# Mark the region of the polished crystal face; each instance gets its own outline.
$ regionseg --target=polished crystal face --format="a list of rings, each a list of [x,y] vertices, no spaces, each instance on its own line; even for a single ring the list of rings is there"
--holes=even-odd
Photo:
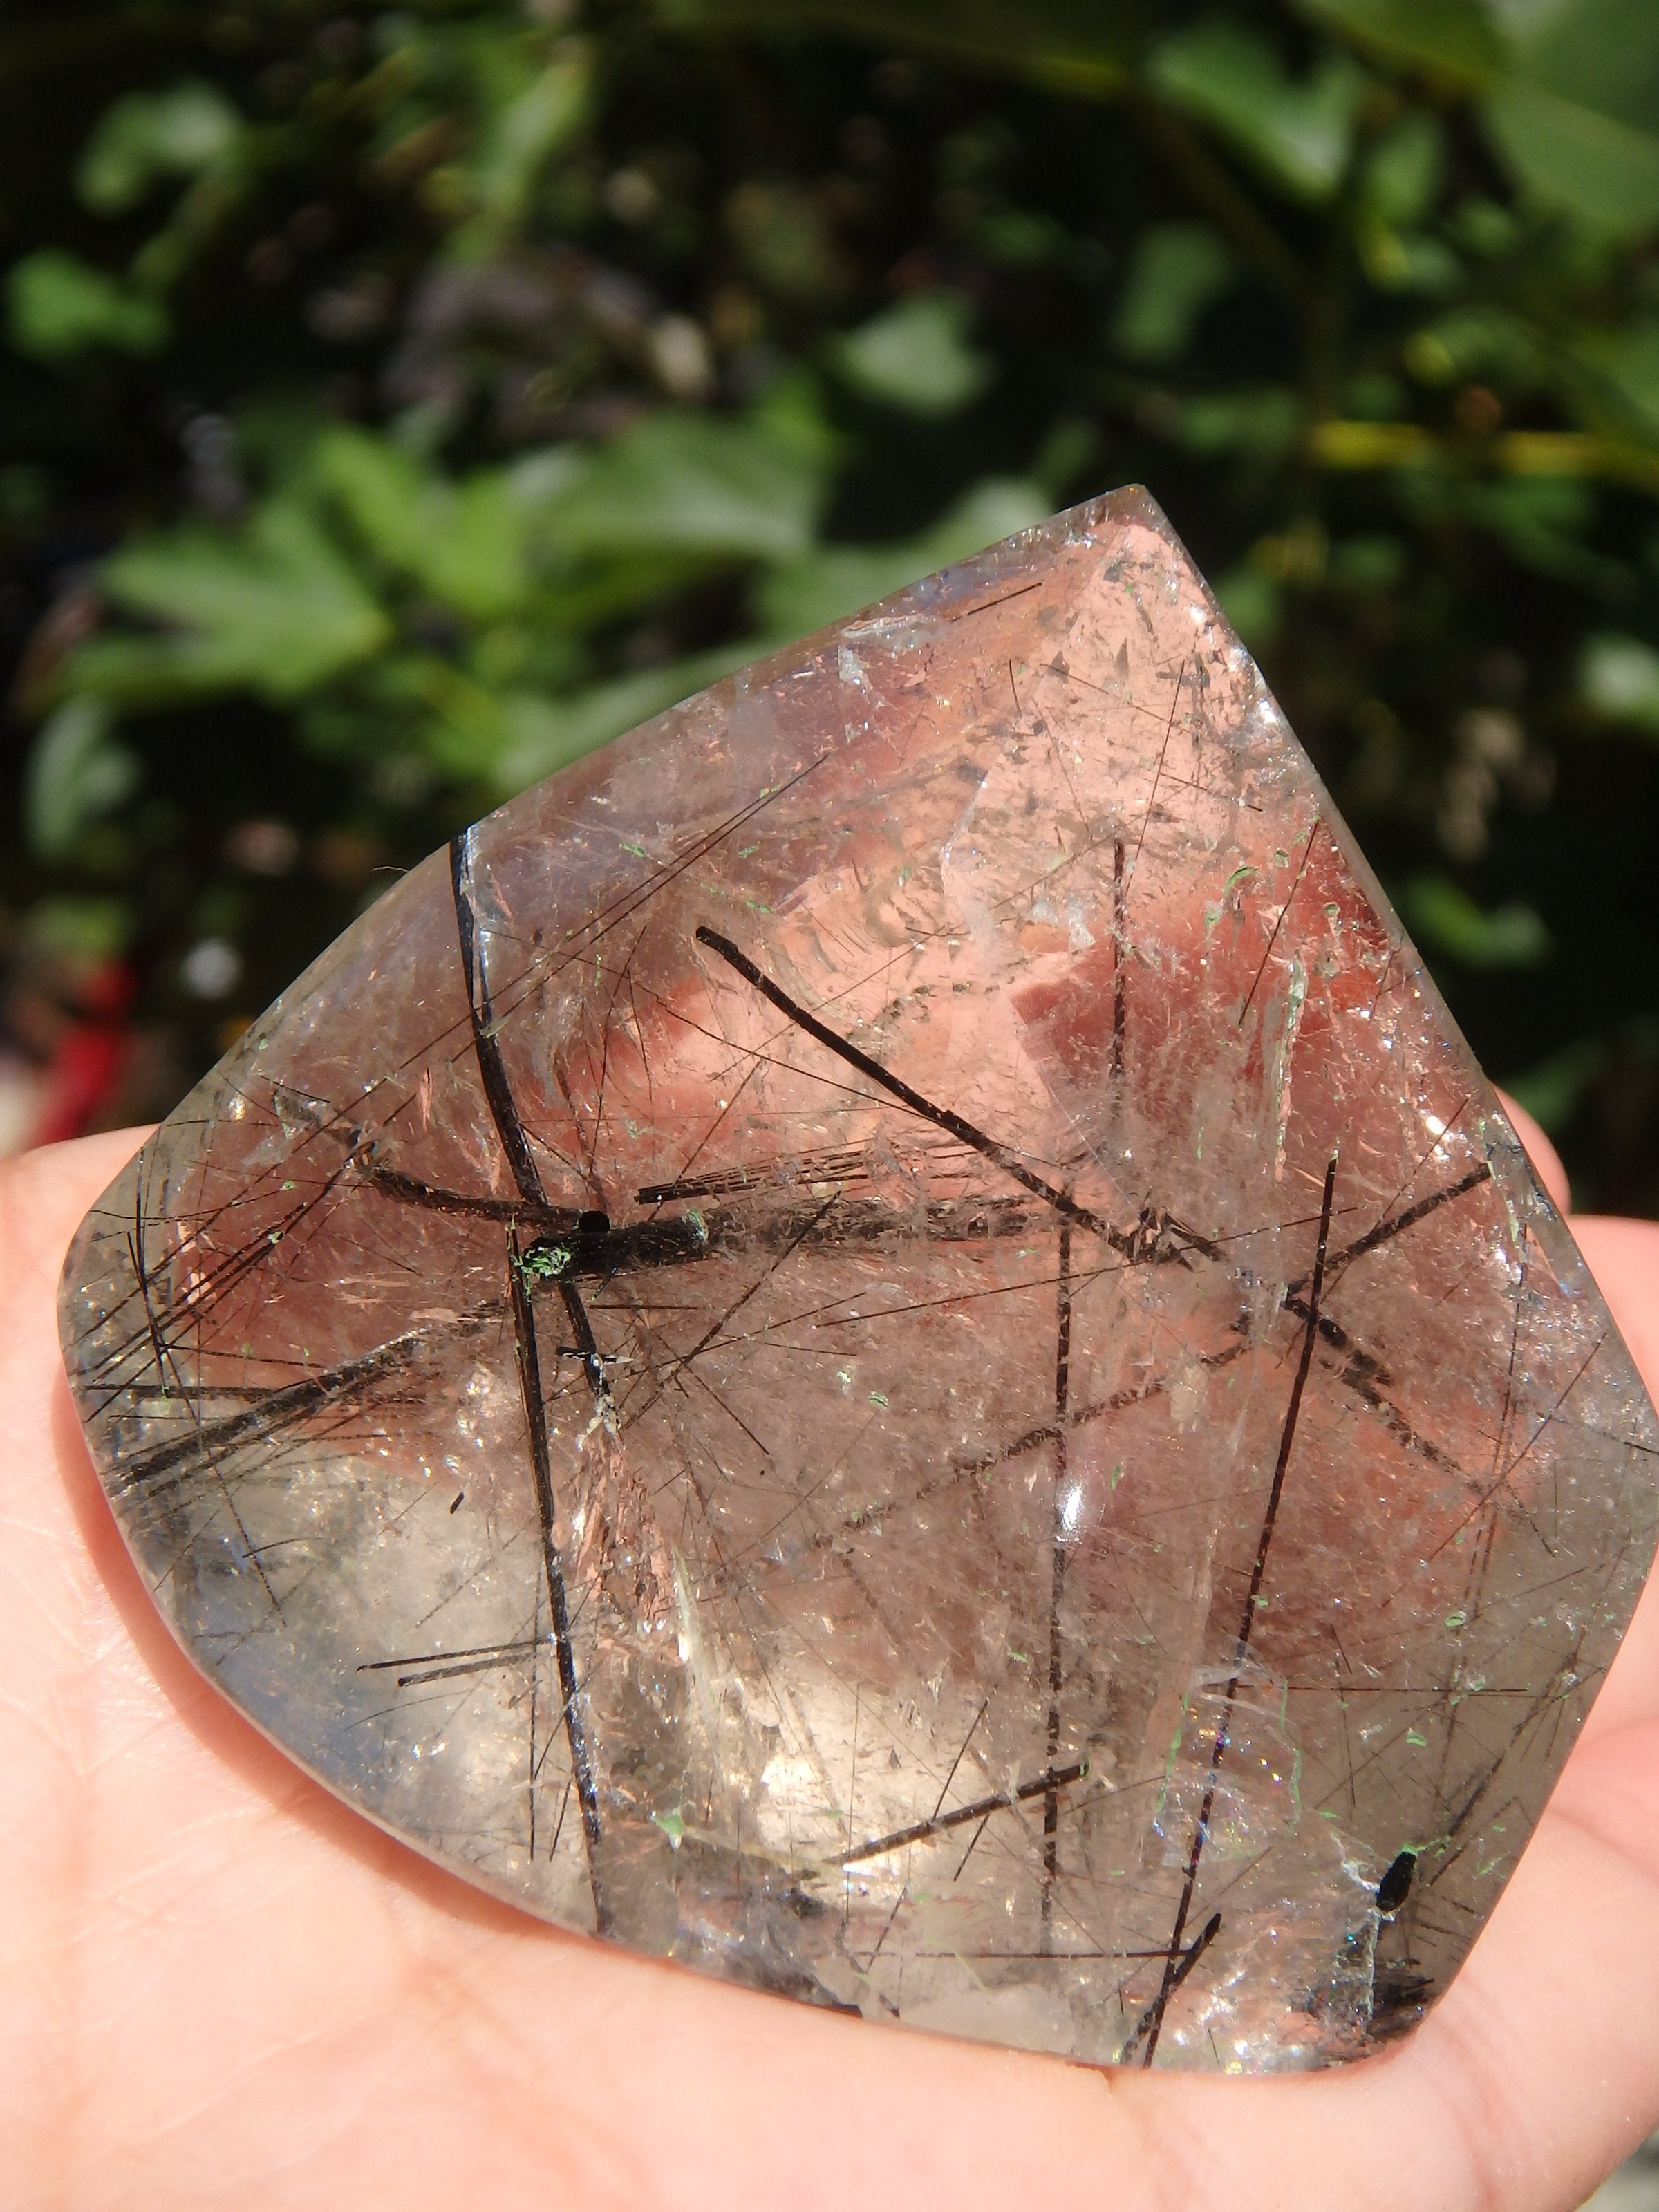
[[[1320,2065],[1374,2048],[1444,1989],[1513,1869],[1631,1611],[1653,1545],[1655,1419],[1567,1232],[1255,669],[1156,507],[1130,491],[1078,509],[736,677],[521,797],[402,879],[240,1040],[97,1206],[70,1253],[62,1304],[66,1360],[106,1490],[157,1604],[204,1673],[346,1802],[453,1869],[558,1923],[805,2002],[1080,2058],[1231,2069]]]

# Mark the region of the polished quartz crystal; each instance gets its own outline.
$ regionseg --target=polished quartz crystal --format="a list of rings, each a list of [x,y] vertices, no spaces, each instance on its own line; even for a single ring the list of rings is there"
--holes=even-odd
[[[155,1599],[196,1665],[313,1774],[418,1850],[550,1920],[805,2002],[1080,2058],[1230,2069],[1318,2066],[1374,2049],[1444,1989],[1510,1875],[1633,1606],[1654,1540],[1655,1417],[1582,1260],[1304,753],[1158,508],[1135,490],[1084,506],[738,675],[518,799],[404,878],[234,1046],[98,1204],[70,1255],[61,1310],[67,1364],[103,1485]]]

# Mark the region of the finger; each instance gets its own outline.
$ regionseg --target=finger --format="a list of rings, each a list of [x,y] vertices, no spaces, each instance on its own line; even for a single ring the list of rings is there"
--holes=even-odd
[[[126,1899],[120,1958],[154,1978],[141,1938],[187,1954],[195,2014],[186,2037],[145,2039],[126,2007],[81,2065],[99,2088],[82,2126],[106,2141],[101,2173],[129,2172],[146,2112],[173,2116],[170,2148],[197,2161],[187,2191],[174,2166],[148,2201],[219,2203],[232,2166],[265,2176],[257,2203],[531,2201],[556,2183],[564,2203],[754,2206],[950,2205],[1085,2188],[1124,2208],[1174,2206],[1223,2186],[1238,2207],[1460,2208],[1495,2202],[1527,2212],[1572,2204],[1646,2124],[1659,1951],[1652,1805],[1642,1778],[1659,1767],[1641,1725],[1607,1735],[1602,1763],[1576,1761],[1486,1936],[1428,2027],[1395,2055],[1317,2080],[1220,2083],[1129,2073],[1110,2075],[909,2034],[889,2035],[548,1935],[512,1913],[459,1909],[453,1885],[400,1881],[394,1846],[359,1853],[295,1802],[281,1815],[234,1771],[217,1772],[217,1796],[187,1808],[217,1863],[189,1861],[170,1899],[163,1880],[185,1812],[152,1802],[118,1820],[122,1864],[151,1868],[151,1883]],[[67,1148],[29,1168],[34,1195],[0,1285],[0,1378],[24,1400],[51,1338],[52,1253],[113,1167],[113,1154]],[[85,2014],[96,2019],[96,1961],[83,1957]],[[120,2083],[131,2085],[112,2127],[100,2107]],[[216,1984],[210,1962],[227,1952],[236,1972]]]
[[[1303,2124],[1285,2133],[1281,2110],[1271,2096],[1250,2097],[1236,2145],[1253,2168],[1274,2160],[1303,2176],[1285,2201],[1393,2206],[1501,2204],[1515,2212],[1567,2212],[1659,2121],[1659,1590],[1650,1584],[1573,1756],[1498,1909],[1451,1990],[1398,2054],[1314,2084]],[[1589,1218],[1574,1224],[1582,1248],[1651,1394],[1659,1396],[1659,1224]],[[1362,2174],[1367,2140],[1382,2168]],[[1162,2085],[1149,2081],[1143,2094],[1157,2102]],[[1651,1515],[1637,1540],[1651,1544]]]
[[[1507,1093],[1500,1090],[1496,1093],[1539,1178],[1559,1209],[1565,1214],[1570,1210],[1571,1200],[1569,1180],[1557,1150],[1535,1119]]]
[[[1652,1398],[1659,1403],[1659,1223],[1585,1216],[1571,1223],[1576,1237]],[[1659,1719],[1659,1580],[1650,1579],[1582,1734],[1586,1747],[1607,1732],[1641,1720]]]

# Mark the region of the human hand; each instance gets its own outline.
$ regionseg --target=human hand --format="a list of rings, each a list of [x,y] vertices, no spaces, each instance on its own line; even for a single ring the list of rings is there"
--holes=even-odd
[[[63,1252],[81,1216],[134,1148],[131,1132],[50,1149],[0,1169],[0,1384],[9,1413],[0,1543],[0,2162],[8,2205],[34,2208],[358,2207],[757,2208],[939,2208],[1088,2197],[1121,2212],[1192,2206],[1221,2191],[1235,2212],[1568,2212],[1659,2118],[1659,1589],[1650,1588],[1519,1870],[1462,1973],[1421,2030],[1387,2054],[1324,2075],[1231,2081],[1085,2069],[854,2022],[712,1983],[549,1929],[477,1893],[371,1827],[310,1782],[195,1674],[155,1615],[116,1530],[82,1445],[58,1353],[55,1297]],[[1659,1224],[1589,1219],[1576,1224],[1581,1244],[1650,1386],[1659,1395]]]

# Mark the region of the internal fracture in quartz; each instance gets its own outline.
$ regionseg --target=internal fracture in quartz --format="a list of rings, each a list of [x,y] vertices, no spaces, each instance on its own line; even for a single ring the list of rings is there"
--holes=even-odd
[[[805,2002],[1088,2059],[1229,2069],[1321,2065],[1374,2048],[1445,1987],[1512,1870],[1633,1605],[1654,1540],[1655,1419],[1572,1243],[1259,675],[1155,507],[1133,491],[1073,511],[707,692],[514,802],[402,880],[234,1047],[101,1200],[70,1254],[62,1309],[66,1359],[107,1495],[158,1604],[196,1663],[316,1777],[420,1850],[548,1918]]]

